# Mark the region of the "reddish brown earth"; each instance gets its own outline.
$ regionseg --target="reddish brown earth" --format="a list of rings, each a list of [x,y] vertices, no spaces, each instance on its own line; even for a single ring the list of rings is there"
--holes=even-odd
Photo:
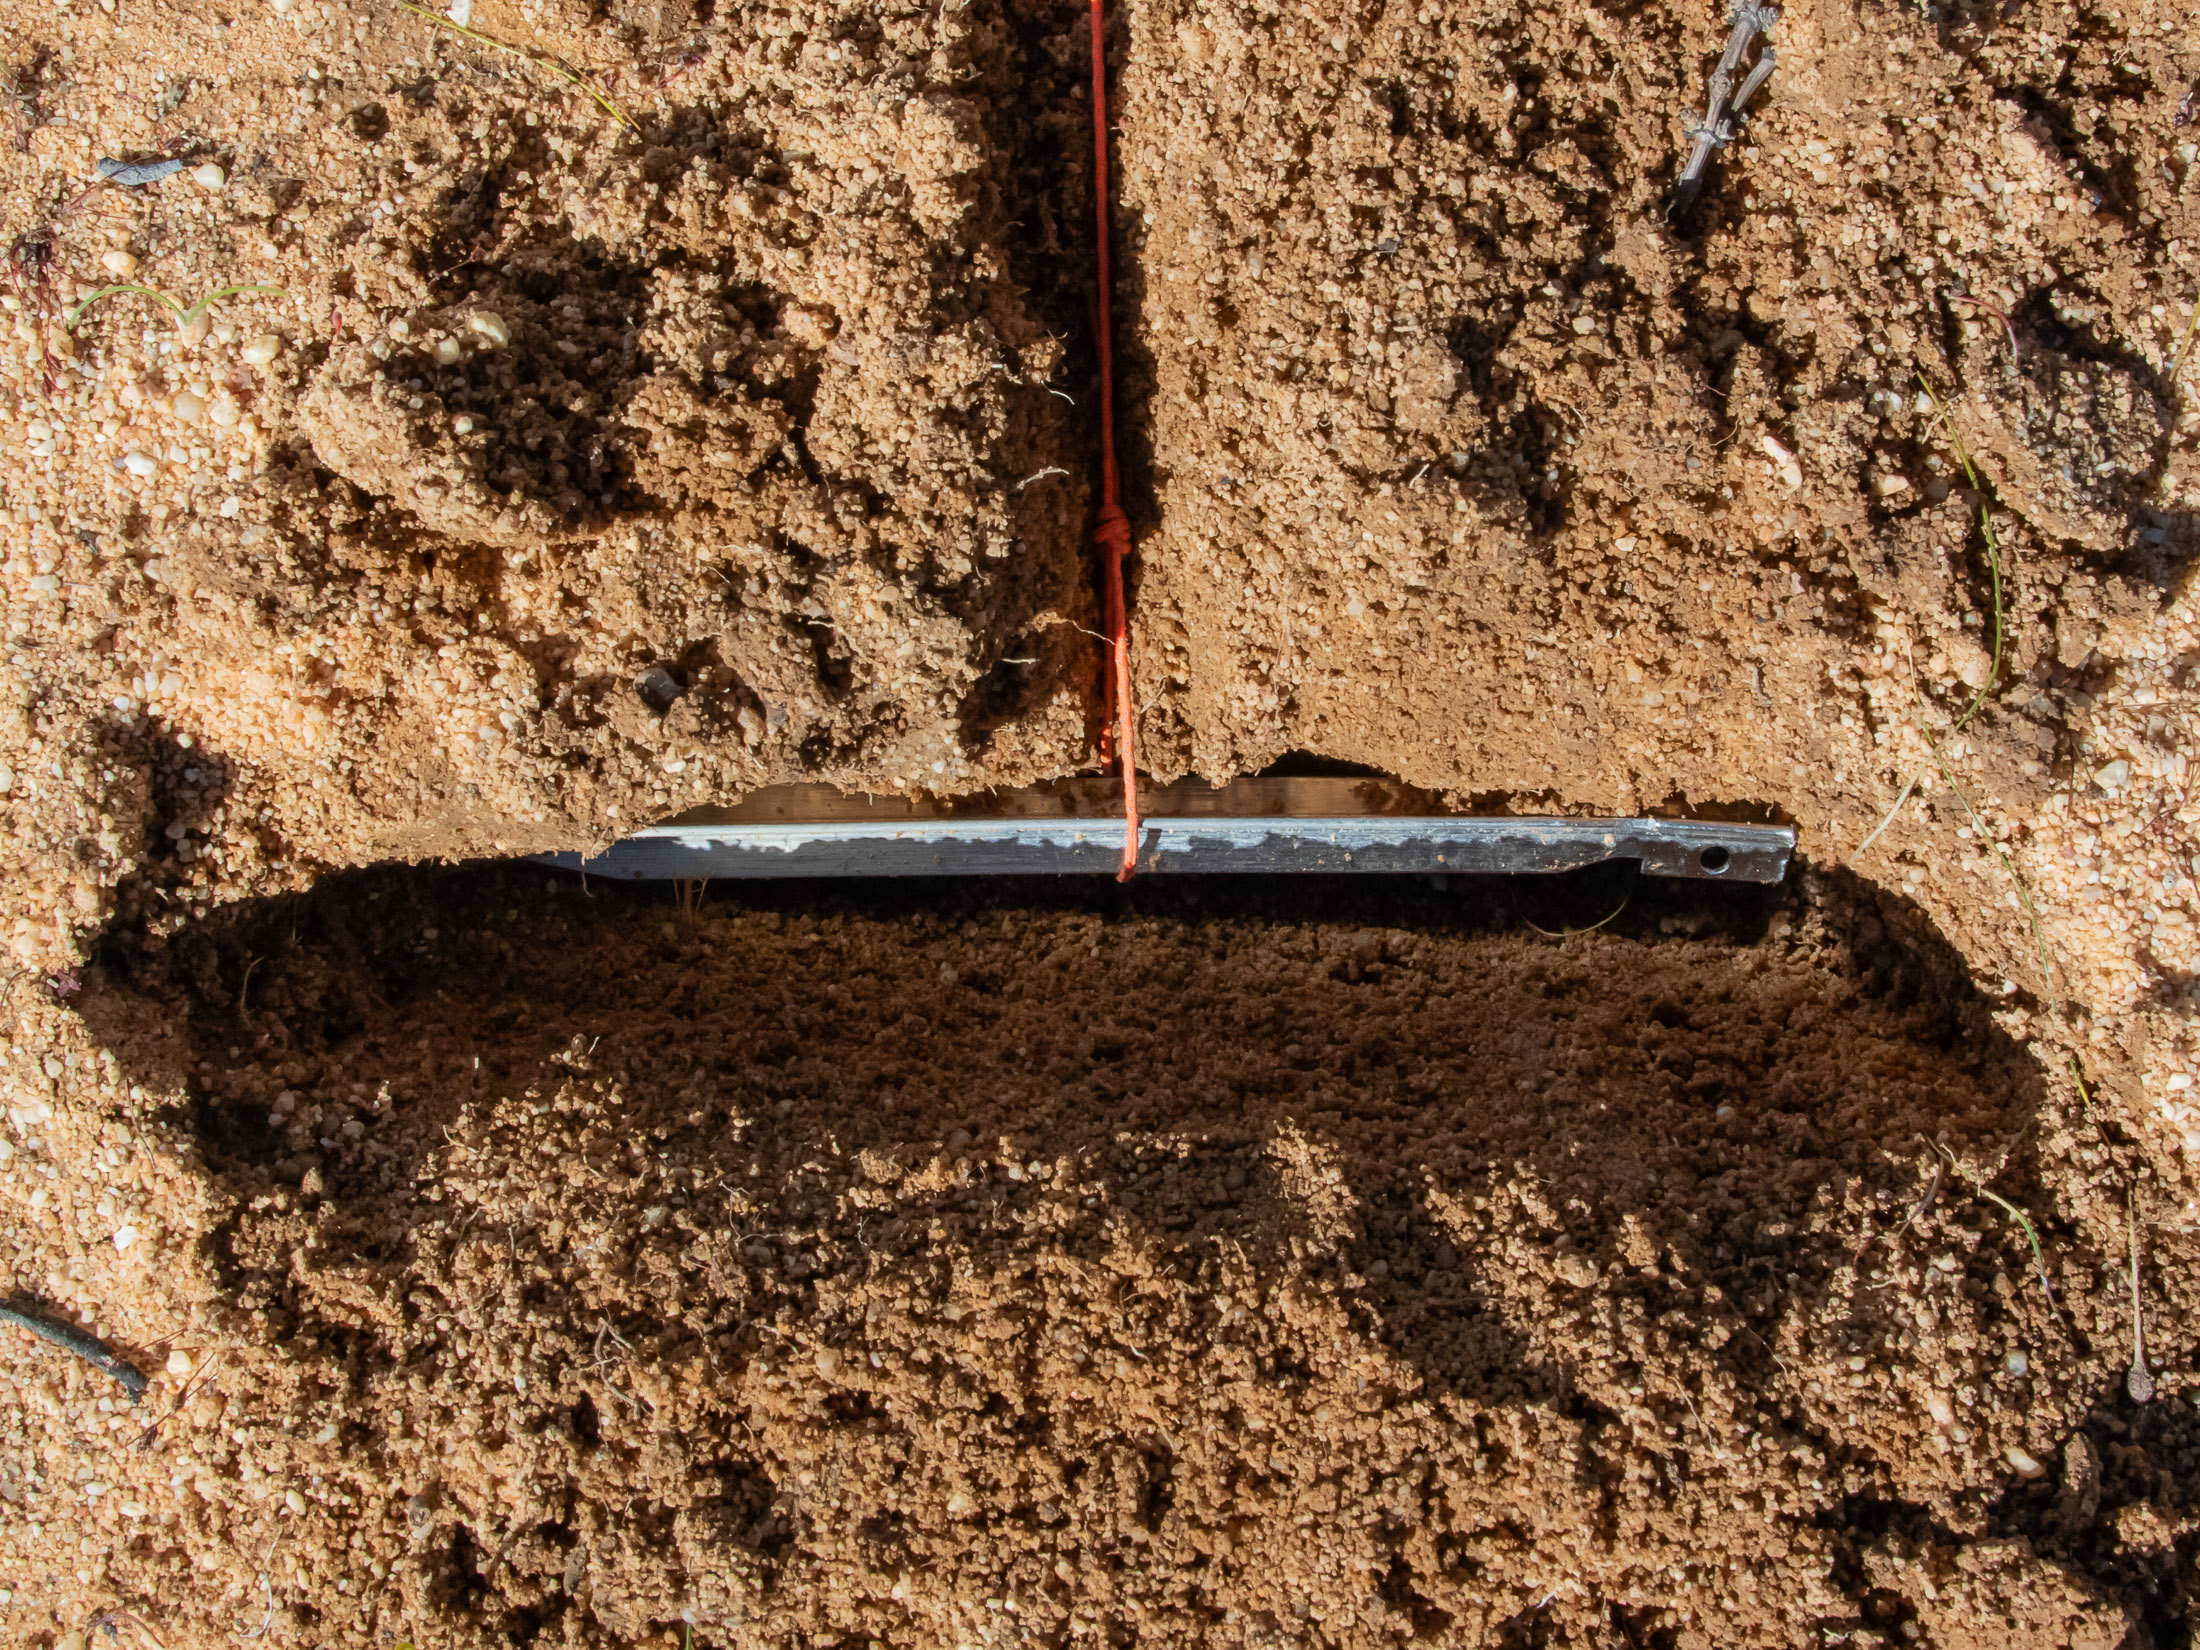
[[[1838,877],[1775,896],[1640,889],[1610,928],[1563,942],[1541,938],[1612,888],[1183,891],[789,894],[677,916],[664,900],[518,871],[359,876],[115,953],[76,1000],[87,1082],[199,1096],[133,1131],[118,1216],[189,1268],[166,1301],[108,1295],[104,1257],[73,1285],[124,1345],[178,1345],[192,1360],[101,1448],[90,1375],[45,1364],[23,1374],[22,1502],[47,1555],[76,1528],[110,1530],[95,1584],[174,1634],[256,1626],[323,1643],[631,1642],[693,1627],[698,1642],[1117,1640],[1760,1643],[2104,1644],[2182,1630],[2195,1453],[2190,1237],[2156,1233],[2144,1263],[2161,1380],[2151,1405],[2127,1400],[2122,1184],[2162,1194],[2116,1111],[2087,1112],[1950,977],[1946,954],[1902,940]],[[2047,1244],[2051,1310],[2024,1237],[1975,1182],[2030,1205]]]
[[[1095,767],[1089,35],[1074,3],[830,8],[474,0],[471,27],[585,71],[613,104],[401,8],[82,0],[5,6],[0,357],[0,934],[6,944],[0,1242],[10,1289],[158,1373],[143,1407],[61,1352],[0,1330],[0,1623],[26,1644],[797,1642],[2169,1645],[2191,1642],[2199,812],[2188,775],[2200,650],[2194,592],[2195,31],[2169,4],[1787,8],[1768,94],[1689,212],[1666,206],[1724,20],[1688,6],[1116,7],[1116,247],[1141,749],[1157,776],[1251,772],[1294,752],[1377,767],[1484,809],[1705,812],[1796,824],[1802,870],[1780,894],[1623,886],[785,892],[675,914],[667,897],[401,863],[579,845],[777,779],[960,792]],[[92,189],[95,159],[167,153],[219,173]],[[2154,1396],[2130,1397],[2135,1246]],[[120,279],[193,300],[241,284],[184,327]]]

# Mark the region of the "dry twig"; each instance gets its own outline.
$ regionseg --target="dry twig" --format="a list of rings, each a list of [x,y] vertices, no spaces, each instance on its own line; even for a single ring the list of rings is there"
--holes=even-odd
[[[2021,363],[2021,352],[2013,321],[2007,310],[2002,307],[1963,293],[1950,293],[1951,303],[1961,304],[1995,317],[2002,325],[2011,347],[2013,364]]]
[[[1731,29],[1724,52],[1710,80],[1705,117],[1690,127],[1691,150],[1676,187],[1675,208],[1681,211],[1693,203],[1707,177],[1711,153],[1731,141],[1736,132],[1731,117],[1739,114],[1770,73],[1775,63],[1775,53],[1768,44],[1739,91],[1729,103],[1735,73],[1750,42],[1760,33],[1768,33],[1779,19],[1778,8],[1751,0],[1741,0],[1731,15]]]
[[[94,1337],[75,1327],[13,1305],[0,1304],[0,1321],[22,1328],[81,1359],[116,1380],[135,1404],[149,1385],[145,1376]]]
[[[396,0],[402,8],[444,29],[501,53],[528,63],[580,89],[624,130],[639,131],[637,123],[588,76],[547,54],[538,54],[516,45],[472,29],[450,18],[405,0]]]
[[[2145,1361],[2140,1272],[2139,1240],[2134,1196],[2127,1188],[2127,1225],[2129,1232],[2133,1346],[2132,1357],[2126,1378],[2126,1389],[2133,1402],[2149,1403],[2154,1395],[2154,1381]]]
[[[1932,1171],[1924,1191],[1903,1222],[1888,1237],[1889,1244],[1909,1231],[1922,1219],[1938,1196],[1944,1177],[1944,1164],[1935,1155]],[[1853,1253],[1849,1264],[1852,1270],[1856,1269],[1876,1238],[1876,1234],[1867,1233],[1863,1241]]]

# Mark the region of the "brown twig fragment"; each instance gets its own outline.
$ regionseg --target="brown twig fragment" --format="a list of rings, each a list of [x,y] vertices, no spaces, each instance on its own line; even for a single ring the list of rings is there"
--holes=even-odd
[[[405,0],[396,0],[401,8],[441,28],[499,52],[528,63],[579,89],[622,128],[629,131],[639,131],[637,123],[589,76],[549,55],[538,53],[472,29],[450,18]]]
[[[1950,293],[1950,302],[1964,305],[1992,316],[2002,324],[2011,347],[2013,365],[2021,363],[2021,351],[2010,313],[2002,307],[1964,293]]]
[[[59,305],[53,282],[54,241],[50,230],[42,228],[18,237],[9,248],[6,271],[25,312],[39,332],[38,346],[43,391],[51,398],[59,389],[59,365],[50,341],[52,319]]]
[[[2154,1382],[2145,1360],[2140,1274],[2139,1238],[2133,1194],[2127,1189],[2127,1225],[2129,1233],[2133,1344],[2132,1359],[2126,1377],[2126,1390],[2131,1399],[2138,1403],[2149,1403],[2154,1395]]]
[[[1734,76],[1750,43],[1759,33],[1768,33],[1779,19],[1778,8],[1751,0],[1741,0],[1732,13],[1729,38],[1720,60],[1711,77],[1704,118],[1690,127],[1691,150],[1676,187],[1674,206],[1677,211],[1692,205],[1707,176],[1712,151],[1730,141],[1736,132],[1731,117],[1739,114],[1770,73],[1775,62],[1774,50],[1767,46],[1741,88],[1740,95],[1732,97]]]
[[[94,1337],[75,1327],[13,1305],[0,1304],[0,1321],[21,1328],[70,1353],[115,1379],[125,1390],[134,1405],[149,1386],[146,1377]]]
[[[54,52],[50,46],[40,46],[26,67],[16,72],[0,93],[12,107],[15,120],[15,149],[26,156],[31,152],[33,135],[44,120],[38,105],[38,97],[45,70]]]
[[[1887,1236],[1890,1244],[1913,1228],[1924,1216],[1937,1198],[1943,1182],[1945,1166],[1937,1154],[1933,1160],[1933,1169],[1923,1193],[1900,1226]],[[1875,1240],[1876,1234],[1868,1234],[1852,1255],[1850,1265],[1852,1269],[1856,1268]]]

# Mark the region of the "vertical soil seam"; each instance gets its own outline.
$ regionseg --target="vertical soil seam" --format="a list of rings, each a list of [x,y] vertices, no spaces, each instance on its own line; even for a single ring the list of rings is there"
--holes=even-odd
[[[1119,881],[1127,881],[1137,872],[1138,838],[1134,722],[1123,567],[1130,540],[1129,524],[1120,504],[1114,433],[1107,109],[1103,0],[1091,0],[1092,104],[1094,118],[1097,285],[1095,329],[1100,371],[1102,494],[1095,538],[1101,549],[1102,596],[1109,660],[1104,700],[1109,727],[1115,729],[1124,793],[1125,835]]]

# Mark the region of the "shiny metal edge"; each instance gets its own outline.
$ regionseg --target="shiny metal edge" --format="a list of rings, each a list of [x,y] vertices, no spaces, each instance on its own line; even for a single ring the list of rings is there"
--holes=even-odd
[[[1164,817],[1142,820],[1139,870],[1156,874],[1432,873],[1551,874],[1615,860],[1636,860],[1647,875],[1772,884],[1783,880],[1796,840],[1792,828],[1639,818],[1619,819],[1356,814],[1323,816]],[[534,856],[540,862],[614,880],[1114,873],[1121,857],[1121,823],[1104,818],[964,817],[930,819],[674,822],[645,829],[591,858],[568,852]]]

